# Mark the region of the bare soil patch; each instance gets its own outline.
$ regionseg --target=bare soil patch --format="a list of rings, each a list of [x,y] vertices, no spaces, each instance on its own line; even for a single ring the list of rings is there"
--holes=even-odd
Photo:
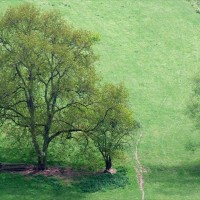
[[[103,172],[92,172],[88,170],[84,169],[77,170],[69,167],[63,168],[65,167],[50,167],[47,169],[42,171],[35,169],[37,168],[33,165],[19,164],[0,164],[0,172],[9,173],[16,173],[24,175],[36,175],[51,176],[63,178],[72,179],[77,177],[84,176],[94,175]]]

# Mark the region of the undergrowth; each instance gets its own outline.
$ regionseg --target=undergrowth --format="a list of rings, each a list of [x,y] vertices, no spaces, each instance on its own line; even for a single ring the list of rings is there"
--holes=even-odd
[[[99,174],[85,178],[81,181],[78,184],[78,185],[82,192],[89,193],[100,191],[105,191],[108,189],[124,188],[125,186],[129,184],[129,179],[127,175],[127,169],[120,167],[117,172],[116,174],[108,174],[110,173]]]

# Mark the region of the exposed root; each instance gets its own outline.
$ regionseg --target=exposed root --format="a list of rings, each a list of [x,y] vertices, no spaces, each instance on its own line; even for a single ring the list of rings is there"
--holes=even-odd
[[[113,168],[112,168],[108,170],[104,170],[104,173],[107,173],[112,174],[112,175],[117,173],[117,170]]]

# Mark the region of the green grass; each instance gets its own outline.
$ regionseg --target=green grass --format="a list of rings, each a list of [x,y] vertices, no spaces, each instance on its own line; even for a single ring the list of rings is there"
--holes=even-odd
[[[42,200],[49,199],[57,199],[59,200],[64,199],[75,200],[84,199],[84,195],[79,193],[78,194],[77,188],[70,186],[66,185],[62,182],[57,179],[53,178],[46,178],[41,176],[35,177],[23,177],[19,175],[13,174],[0,174],[1,182],[0,180],[1,196],[0,194],[1,199],[10,200],[18,199],[23,200],[27,200],[38,199]]]
[[[88,199],[105,200],[110,199],[119,200],[130,199],[135,195],[131,191],[132,184],[125,187],[126,183],[125,183],[119,179],[120,177],[116,178],[112,178],[112,181],[104,176],[105,185],[102,184],[98,189],[98,183],[104,179],[100,177],[96,180],[93,178],[89,178],[88,181],[85,178],[80,186],[78,182],[75,184],[70,183],[72,182],[60,180],[62,179],[40,176],[25,176],[14,174],[8,174],[0,173],[0,188],[1,192],[0,195],[1,199],[6,200],[13,200],[17,199],[24,200],[30,200],[35,199],[44,200],[48,199],[49,200],[75,200]],[[82,184],[86,183],[88,187],[92,181],[96,190],[91,193],[87,193],[93,191],[88,191],[88,188]],[[140,199],[136,197],[135,199]]]
[[[200,199],[200,168],[199,150],[193,152],[187,151],[185,147],[188,141],[196,141],[200,139],[200,134],[193,129],[193,125],[185,114],[185,109],[191,93],[191,80],[194,74],[198,71],[200,55],[200,15],[196,13],[190,3],[184,0],[150,0],[143,0],[137,1],[129,0],[123,1],[109,0],[70,0],[66,1],[62,0],[42,0],[44,1],[34,0],[35,3],[46,9],[54,8],[59,10],[75,27],[88,29],[92,31],[97,32],[101,35],[101,42],[95,47],[96,51],[100,56],[100,61],[97,63],[99,72],[101,73],[105,81],[120,82],[124,82],[130,93],[130,102],[135,112],[135,117],[139,120],[143,127],[144,135],[142,142],[139,147],[139,153],[143,164],[149,171],[145,176],[145,184],[146,200],[196,200]],[[124,189],[109,190],[105,192],[100,191],[95,193],[87,194],[81,192],[72,187],[58,193],[54,193],[54,187],[49,186],[48,181],[42,184],[47,186],[47,189],[39,188],[37,183],[34,187],[34,182],[30,181],[28,187],[26,178],[10,175],[1,175],[1,180],[8,182],[0,188],[0,199],[16,199],[14,196],[26,194],[25,199],[66,199],[113,200],[119,200],[140,199],[140,196],[133,168],[133,161],[128,165],[129,175],[132,180],[132,184]],[[0,8],[4,11],[7,6],[17,4],[26,1],[20,1],[8,0],[0,2]],[[13,189],[9,193],[9,186]],[[133,156],[133,152],[129,154]]]
[[[41,176],[28,176],[24,177],[16,174],[6,174],[2,173],[0,176],[1,180],[0,184],[1,192],[1,199],[21,199],[19,200],[39,199],[43,200],[44,199],[68,199],[72,200],[87,199],[88,195],[86,194],[89,192],[96,192],[99,190],[106,190],[107,183],[110,183],[109,186],[112,191],[116,188],[123,188],[127,184],[125,179],[121,173],[117,174],[113,176],[108,174],[104,174],[104,176],[99,176],[88,178],[83,179],[80,185],[79,181],[75,184],[68,182],[64,182],[58,178],[54,178]],[[94,183],[93,184],[93,188],[89,186],[90,182]],[[98,182],[94,179],[98,177]],[[82,193],[79,191],[83,191]],[[99,197],[96,199],[100,199]]]

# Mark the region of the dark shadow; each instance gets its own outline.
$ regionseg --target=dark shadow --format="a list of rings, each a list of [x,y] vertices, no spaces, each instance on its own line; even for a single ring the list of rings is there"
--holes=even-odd
[[[7,173],[0,172],[0,199],[5,199],[13,200],[17,199],[24,200],[34,199],[43,200],[65,200],[63,199],[72,200],[76,200],[87,199],[85,192],[86,193],[90,193],[100,191],[105,191],[114,189],[119,188],[123,188],[127,186],[130,182],[127,173],[127,169],[122,167],[118,167],[118,172],[112,175],[112,174],[100,172],[96,173],[86,173],[85,174],[83,170],[79,175],[75,170],[73,177],[64,176],[60,177],[40,175],[28,174],[30,175],[22,175],[18,173],[11,172]],[[69,172],[72,174],[73,171]]]
[[[200,163],[194,163],[196,164],[184,165],[170,166],[168,167],[160,165],[153,165],[149,166],[151,172],[147,173],[145,177],[145,181],[148,182],[152,183],[156,185],[155,189],[157,193],[162,193],[168,196],[173,195],[177,195],[177,188],[179,189],[178,194],[180,196],[184,196],[189,194],[196,193],[199,188],[200,182]]]
[[[47,177],[43,176],[23,176],[18,174],[4,173],[0,173],[0,199],[6,199],[13,200],[17,199],[24,200],[33,199],[44,200],[42,199],[49,200],[65,200],[63,199],[72,200],[78,200],[85,199],[84,194],[80,192],[80,190],[76,187],[71,184],[71,183],[58,178]]]
[[[82,177],[82,178],[79,182],[74,185],[79,188],[84,193],[91,193],[99,191],[105,191],[119,188],[123,188],[129,184],[129,179],[127,175],[127,169],[123,168],[124,167],[119,167],[116,174],[104,173],[103,172],[88,176]]]

